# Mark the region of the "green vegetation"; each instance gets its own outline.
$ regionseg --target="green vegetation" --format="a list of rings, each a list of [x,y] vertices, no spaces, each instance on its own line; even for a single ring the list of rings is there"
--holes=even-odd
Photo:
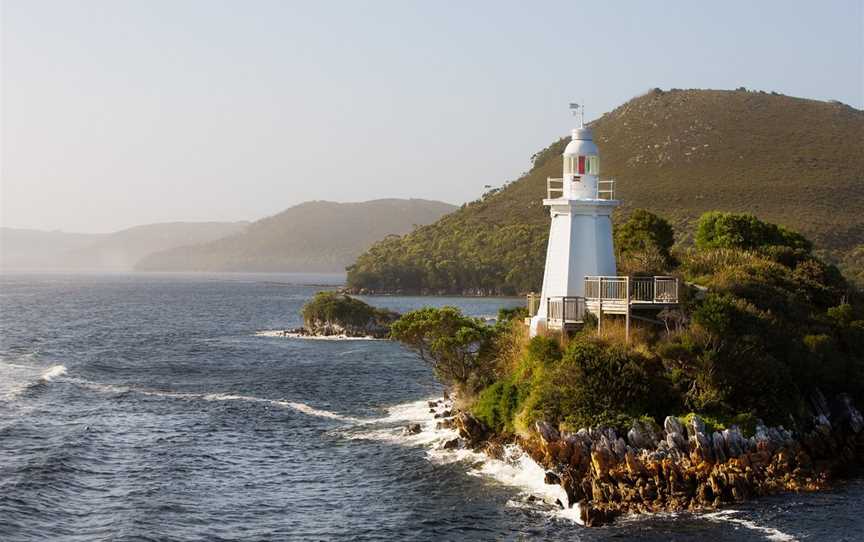
[[[323,291],[317,293],[311,301],[304,305],[301,312],[305,323],[308,328],[313,328],[319,323],[334,323],[347,328],[362,329],[372,325],[388,324],[398,315],[390,311],[373,307],[364,302],[347,295],[333,291]]]
[[[667,217],[678,232],[677,243],[684,247],[692,245],[695,220],[704,212],[715,210],[752,213],[760,218],[806,234],[829,262],[840,263],[848,278],[864,279],[864,253],[860,241],[864,236],[864,216],[850,203],[864,201],[864,153],[860,153],[860,136],[864,131],[864,112],[843,105],[757,92],[698,90],[655,91],[629,101],[591,124],[600,150],[603,176],[616,179],[616,194],[625,204],[613,217],[619,225],[638,207]],[[561,177],[561,153],[567,142],[563,139],[534,155],[530,172],[429,225],[403,236],[384,239],[362,254],[348,270],[348,285],[355,289],[433,293],[508,294],[540,290],[549,225],[548,209],[542,206],[547,177]],[[621,258],[622,269],[661,267],[669,262],[650,250],[629,252],[637,261]]]
[[[503,434],[524,432],[540,419],[568,429],[600,425],[626,429],[635,419],[648,417],[659,423],[666,415],[678,413],[685,420],[696,412],[715,430],[737,424],[749,433],[758,419],[787,426],[807,413],[809,395],[817,389],[829,395],[846,391],[857,400],[864,398],[864,310],[859,293],[847,284],[834,266],[824,263],[809,250],[810,243],[798,234],[748,216],[708,212],[699,220],[696,246],[669,254],[670,271],[689,283],[680,309],[659,314],[668,326],[638,326],[627,343],[611,317],[601,338],[592,325],[567,338],[535,337],[529,341],[517,315],[491,328],[452,309],[425,309],[406,315],[393,326],[393,337],[410,344],[432,362],[440,379],[455,388],[479,419]],[[630,235],[618,257],[647,249],[668,250],[668,223],[654,215],[636,211],[622,229]]]

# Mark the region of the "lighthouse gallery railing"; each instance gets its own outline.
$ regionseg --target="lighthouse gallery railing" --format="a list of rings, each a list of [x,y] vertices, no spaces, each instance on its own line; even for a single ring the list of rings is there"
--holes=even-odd
[[[595,199],[602,200],[614,200],[615,179],[599,179],[597,185]],[[564,191],[564,178],[547,178],[547,199],[555,199],[563,197]]]
[[[611,276],[586,276],[584,285],[585,297],[588,301],[605,301],[627,303],[673,304],[678,303],[678,278],[667,276],[641,277]]]

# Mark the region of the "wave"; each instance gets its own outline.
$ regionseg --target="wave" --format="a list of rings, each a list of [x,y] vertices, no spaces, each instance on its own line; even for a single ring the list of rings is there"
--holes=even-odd
[[[373,336],[357,337],[342,335],[318,336],[304,335],[299,333],[287,332],[283,330],[263,330],[261,331],[256,331],[253,335],[257,337],[273,337],[297,339],[310,340],[339,341],[379,341],[388,340],[372,337]]]
[[[63,365],[55,365],[45,370],[41,375],[41,381],[49,382],[55,378],[66,375],[67,373],[67,368]]]
[[[4,381],[9,384],[4,389],[0,388],[7,400],[14,400],[30,394],[37,393],[53,380],[67,374],[67,368],[61,364],[54,365],[43,369],[39,373],[40,368],[28,365],[4,362],[1,366],[4,370],[4,377],[0,381]]]
[[[121,394],[135,393],[148,396],[184,400],[193,400],[260,403],[290,409],[311,416],[342,421],[348,423],[359,423],[363,420],[325,410],[315,408],[305,403],[271,399],[245,395],[226,393],[196,393],[141,389],[127,386],[95,383],[83,380],[72,380],[78,385],[101,392]]]
[[[555,516],[580,523],[578,504],[569,505],[566,493],[560,485],[548,485],[544,483],[545,470],[517,445],[513,444],[505,446],[503,458],[499,460],[491,458],[484,453],[466,449],[445,449],[444,444],[459,436],[456,430],[436,426],[442,419],[434,416],[452,408],[452,403],[441,401],[431,409],[428,403],[438,398],[430,398],[391,406],[382,417],[363,420],[359,425],[337,431],[341,436],[350,440],[372,440],[414,447],[426,447],[426,456],[429,461],[440,464],[462,462],[470,466],[467,471],[469,475],[487,479],[518,489],[522,495],[534,497],[543,506],[525,501],[524,506],[543,510]],[[414,434],[404,434],[404,426],[417,423],[421,425],[421,432]],[[559,509],[558,502],[565,508]]]
[[[798,539],[792,535],[783,532],[775,528],[762,526],[752,521],[743,518],[733,517],[741,512],[734,510],[723,510],[715,512],[704,514],[699,516],[710,521],[727,522],[738,524],[750,530],[764,534],[767,540],[778,542],[794,542]]]

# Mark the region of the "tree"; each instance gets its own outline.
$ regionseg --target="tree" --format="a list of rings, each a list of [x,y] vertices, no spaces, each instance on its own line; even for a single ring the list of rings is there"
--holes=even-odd
[[[391,337],[403,343],[417,352],[423,360],[431,364],[439,379],[446,384],[467,387],[469,392],[478,390],[486,385],[491,377],[494,360],[494,340],[497,335],[496,330],[476,318],[466,317],[455,307],[426,308],[410,312],[404,315],[391,326]]]
[[[674,242],[674,232],[672,226],[663,218],[643,209],[637,209],[630,216],[626,222],[615,228],[614,239],[618,258],[623,270],[630,272],[637,272],[654,273],[663,271],[672,265],[673,261],[670,250]]]
[[[808,251],[812,250],[812,244],[800,234],[778,225],[761,221],[752,214],[740,213],[729,213],[714,211],[703,214],[699,220],[696,236],[696,246],[701,249],[720,248],[732,248],[750,250],[773,246],[783,246]]]

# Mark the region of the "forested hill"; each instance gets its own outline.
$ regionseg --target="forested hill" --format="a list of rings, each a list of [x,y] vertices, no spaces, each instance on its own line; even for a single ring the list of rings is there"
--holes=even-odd
[[[626,103],[592,123],[596,143],[600,147],[602,176],[616,178],[616,196],[624,203],[616,213],[616,222],[633,208],[644,208],[663,215],[677,226],[676,231],[693,231],[691,222],[707,210],[751,212],[761,218],[799,231],[815,241],[817,250],[840,264],[849,275],[860,274],[864,260],[864,213],[859,212],[864,202],[864,112],[840,103],[815,101],[762,92],[705,90],[655,90]],[[561,153],[567,140],[561,139],[534,156],[532,169],[521,178],[402,238],[386,238],[367,251],[349,268],[348,284],[354,290],[442,293],[513,293],[540,289],[549,223],[548,211],[541,205],[547,177],[561,177]]]
[[[429,224],[457,207],[441,202],[418,199],[382,199],[357,203],[339,203],[323,201],[307,202],[287,209],[280,213],[249,224],[242,232],[214,241],[175,248],[151,254],[137,263],[134,269],[146,271],[341,271],[362,252],[377,240],[392,234],[406,234],[416,226]]]

